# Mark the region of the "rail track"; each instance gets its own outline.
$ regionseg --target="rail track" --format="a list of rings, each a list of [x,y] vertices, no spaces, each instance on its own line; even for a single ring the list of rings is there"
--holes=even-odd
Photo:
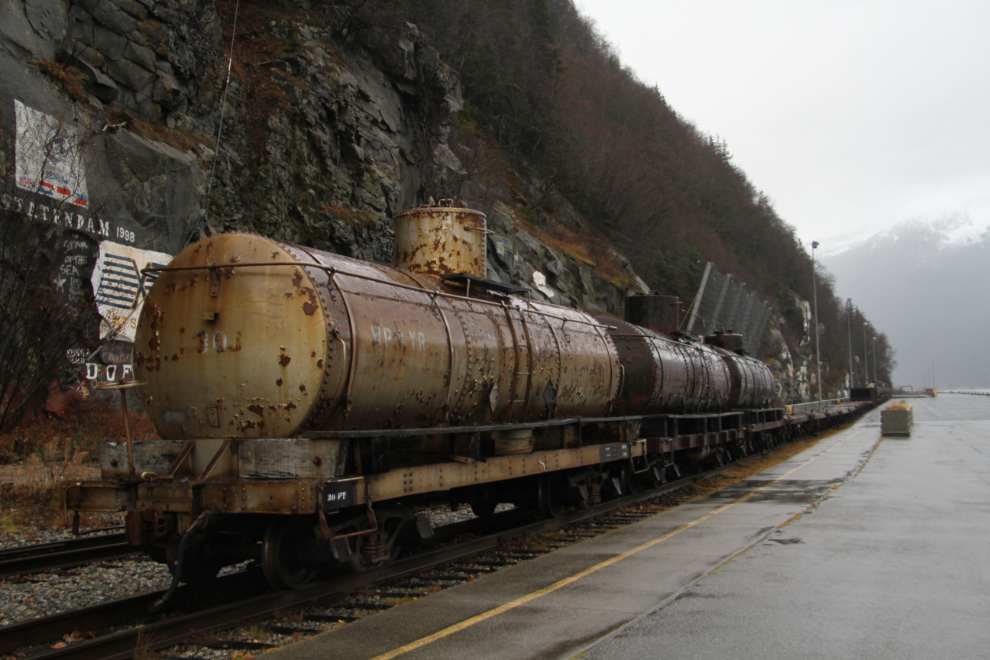
[[[0,655],[15,652],[32,660],[52,659],[131,658],[137,648],[151,651],[194,641],[199,646],[262,651],[270,646],[264,643],[219,640],[211,635],[243,623],[278,614],[317,601],[352,598],[358,592],[384,583],[385,600],[354,600],[352,605],[337,603],[330,614],[302,614],[295,623],[274,623],[261,627],[282,634],[314,634],[321,631],[299,626],[302,621],[323,623],[353,620],[362,616],[361,611],[387,609],[404,598],[417,597],[476,577],[551,551],[576,540],[595,536],[655,514],[656,507],[646,507],[646,511],[620,510],[668,494],[764,455],[760,452],[730,464],[682,478],[585,509],[566,513],[553,519],[527,522],[533,518],[515,510],[436,529],[438,543],[485,529],[490,533],[443,547],[427,550],[367,573],[338,575],[296,591],[271,592],[260,585],[263,581],[254,570],[218,578],[207,594],[184,586],[177,593],[169,613],[151,615],[148,608],[166,592],[155,592],[24,622],[0,628]],[[535,550],[518,547],[526,538],[568,528],[564,534]],[[96,631],[92,638],[70,638],[57,649],[50,646],[76,631]]]
[[[0,578],[30,574],[52,569],[66,569],[104,560],[117,559],[140,553],[126,542],[125,534],[121,532],[86,536],[61,541],[8,548],[0,550]]]

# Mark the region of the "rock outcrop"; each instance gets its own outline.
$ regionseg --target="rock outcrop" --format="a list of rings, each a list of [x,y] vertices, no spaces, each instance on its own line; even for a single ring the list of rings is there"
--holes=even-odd
[[[15,100],[75,128],[84,157],[89,204],[71,212],[98,218],[91,240],[113,240],[160,252],[175,253],[193,239],[212,232],[235,230],[252,231],[385,264],[392,260],[392,214],[425,201],[448,177],[471,179],[448,140],[456,114],[464,107],[458,77],[413,24],[365,36],[363,43],[346,43],[332,21],[301,4],[283,14],[241,5],[229,86],[226,81],[233,16],[222,15],[212,0],[15,0],[0,7],[0,101],[8,134],[16,122],[13,111]],[[468,184],[461,191],[464,203],[487,212],[495,234],[491,241],[491,276],[534,288],[535,296],[600,312],[620,313],[625,292],[599,278],[591,266],[543,244],[516,225],[511,191],[499,202]],[[643,285],[630,271],[627,278],[639,290]]]
[[[23,177],[3,191],[3,204],[38,222],[51,222],[73,232],[94,251],[102,240],[172,255],[203,235],[230,230],[250,231],[367,260],[391,263],[393,248],[392,215],[455,189],[457,203],[481,210],[489,219],[489,277],[530,288],[534,298],[620,316],[626,294],[648,290],[620,254],[605,254],[622,275],[605,277],[594,262],[552,244],[526,218],[538,186],[495,157],[494,175],[458,136],[463,100],[458,76],[414,25],[406,23],[353,38],[325,13],[334,10],[298,2],[275,11],[259,3],[241,4],[228,82],[234,4],[198,0],[12,0],[0,5],[0,115],[4,132],[5,180],[14,181],[25,158],[18,150],[25,117],[44,117],[50,136],[69,139],[77,160],[66,176],[83,184],[84,197],[46,196]],[[794,352],[772,321],[768,340],[783,399],[805,398],[810,390],[805,356],[793,357]],[[561,199],[542,220],[580,228],[578,215]],[[75,286],[88,282],[89,273],[77,272]],[[17,115],[18,103],[31,110]]]

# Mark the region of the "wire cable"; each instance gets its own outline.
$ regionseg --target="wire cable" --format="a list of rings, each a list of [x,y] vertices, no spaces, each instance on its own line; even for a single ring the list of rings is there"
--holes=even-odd
[[[232,28],[231,42],[228,60],[228,68],[221,103],[221,112],[219,121],[218,132],[216,143],[216,148],[213,161],[206,199],[210,199],[217,161],[220,149],[223,122],[226,104],[226,100],[231,75],[233,51],[236,34],[236,28],[239,9],[239,0],[235,4],[235,11]]]

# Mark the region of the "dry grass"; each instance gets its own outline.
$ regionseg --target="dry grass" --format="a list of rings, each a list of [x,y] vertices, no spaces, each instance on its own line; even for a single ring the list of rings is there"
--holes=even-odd
[[[77,479],[98,477],[98,444],[103,441],[118,440],[125,438],[122,412],[110,410],[108,401],[100,399],[82,402],[63,418],[43,413],[36,414],[11,431],[0,434],[0,517],[6,526],[34,525],[40,527],[63,528],[62,494],[66,483]],[[132,413],[129,419],[132,437],[136,439],[158,438],[157,434],[147,415],[143,413]]]
[[[370,213],[365,211],[360,211],[338,206],[328,205],[320,209],[320,213],[333,215],[350,225],[354,229],[360,229],[374,225],[376,221],[374,216]]]
[[[610,248],[611,244],[607,237],[601,234],[594,240],[578,232],[592,232],[584,226],[576,230],[562,224],[545,227],[539,226],[530,221],[523,212],[515,215],[516,222],[522,225],[525,231],[543,243],[564,253],[568,256],[592,267],[597,276],[623,290],[636,287],[628,269],[623,265]]]
[[[77,403],[61,417],[39,412],[25,419],[17,428],[0,434],[0,465],[25,460],[36,454],[44,463],[61,462],[72,459],[80,452],[86,452],[90,460],[96,460],[98,443],[125,438],[124,420],[121,412],[112,410],[110,402],[105,399],[91,396],[87,400]],[[147,414],[132,411],[129,420],[131,434],[134,439],[154,439],[159,437]]]
[[[201,143],[215,149],[215,142],[209,138],[193,131],[168,127],[164,125],[151,123],[135,117],[130,117],[108,111],[108,118],[114,123],[126,122],[129,130],[150,141],[164,143],[184,153],[195,150]]]
[[[84,104],[88,99],[88,95],[85,85],[89,78],[81,71],[75,67],[46,60],[28,62],[44,74],[61,85],[64,91],[74,100]]]

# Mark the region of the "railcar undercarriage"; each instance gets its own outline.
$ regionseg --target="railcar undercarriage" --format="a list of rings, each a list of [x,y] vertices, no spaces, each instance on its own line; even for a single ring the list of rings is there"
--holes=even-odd
[[[555,517],[569,507],[585,507],[644,486],[658,485],[685,472],[709,468],[774,446],[790,435],[783,408],[718,414],[558,420],[520,425],[316,433],[292,441],[291,461],[285,460],[286,439],[147,441],[132,443],[133,476],[122,443],[107,443],[101,455],[104,480],[76,482],[66,493],[66,511],[124,511],[128,540],[193,584],[212,580],[223,566],[250,560],[259,562],[269,583],[277,589],[302,587],[319,570],[343,568],[360,571],[389,562],[405,547],[430,539],[432,532],[425,508],[468,503],[478,517],[491,516],[499,503],[509,503],[543,517]],[[273,451],[272,443],[284,459],[265,462]]]

